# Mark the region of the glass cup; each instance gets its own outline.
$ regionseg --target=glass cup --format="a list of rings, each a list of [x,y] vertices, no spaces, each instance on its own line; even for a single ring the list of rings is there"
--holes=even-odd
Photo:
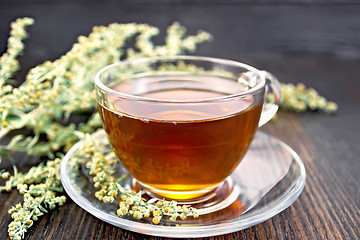
[[[205,57],[191,56],[174,56],[170,57],[155,57],[124,61],[110,65],[100,70],[96,75],[95,82],[99,110],[111,147],[123,165],[139,184],[151,192],[166,198],[181,200],[187,200],[200,197],[214,190],[229,176],[242,160],[251,143],[258,128],[271,119],[277,111],[280,98],[280,85],[274,76],[269,73],[235,61]],[[271,91],[273,96],[272,102],[267,101],[267,95]]]

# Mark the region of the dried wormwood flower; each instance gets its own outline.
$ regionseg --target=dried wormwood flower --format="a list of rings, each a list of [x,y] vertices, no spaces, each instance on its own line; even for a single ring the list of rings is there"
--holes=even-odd
[[[34,20],[30,18],[20,18],[11,24],[10,36],[8,40],[8,47],[7,52],[3,54],[0,58],[0,95],[4,94],[8,91],[12,89],[11,87],[7,87],[3,90],[3,86],[8,79],[12,77],[15,72],[20,68],[19,64],[16,58],[20,55],[24,48],[22,41],[27,35],[24,29],[28,26],[33,24]]]
[[[13,219],[8,228],[10,239],[22,239],[27,229],[33,225],[33,221],[35,221],[47,211],[45,207],[52,209],[57,205],[62,206],[67,198],[63,195],[58,196],[58,193],[62,194],[63,190],[60,180],[60,166],[61,162],[59,158],[54,160],[48,161],[46,165],[42,164],[32,168],[27,174],[17,173],[16,167],[14,171],[14,176],[11,176],[7,181],[5,185],[0,187],[0,192],[6,190],[9,188],[17,187],[20,193],[24,195],[24,204],[19,203],[14,206],[8,211]]]
[[[318,92],[312,88],[306,88],[304,84],[300,83],[296,85],[291,84],[287,84],[281,83],[281,95],[280,108],[286,110],[290,111],[301,112],[309,110],[321,110],[327,113],[335,113],[337,110],[337,104],[333,102],[327,101],[324,97],[320,96]],[[270,101],[274,96],[270,94],[269,97]]]

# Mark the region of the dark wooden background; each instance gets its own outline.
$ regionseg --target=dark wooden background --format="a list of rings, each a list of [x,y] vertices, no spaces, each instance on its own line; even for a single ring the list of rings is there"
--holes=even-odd
[[[166,27],[174,21],[178,21],[187,27],[189,33],[194,33],[199,29],[204,29],[213,34],[214,38],[212,42],[201,45],[195,54],[239,60],[269,71],[275,74],[281,82],[301,82],[316,89],[327,98],[340,104],[337,115],[330,116],[319,112],[295,113],[280,112],[277,119],[266,125],[262,130],[288,143],[303,158],[307,171],[307,183],[302,194],[294,204],[276,216],[263,223],[248,229],[230,234],[214,237],[209,239],[360,239],[360,233],[360,146],[360,5],[354,0],[274,0],[223,0],[194,1],[178,0],[89,1],[81,0],[76,1],[64,0],[44,1],[0,0],[0,52],[5,51],[9,28],[9,23],[19,17],[29,16],[35,18],[36,24],[30,28],[30,38],[26,40],[26,53],[20,58],[23,68],[17,76],[18,81],[23,79],[28,69],[47,60],[54,60],[69,50],[80,34],[87,35],[95,25],[106,25],[113,22],[126,23],[130,22],[147,23],[158,27],[164,32]],[[64,206],[46,215],[29,230],[26,239],[157,239],[157,238],[130,232],[112,226],[95,218],[83,210],[70,200]],[[20,195],[14,190],[11,194],[0,194],[0,239],[7,239],[7,226],[11,220],[6,210],[21,200]],[[21,154],[15,154],[20,170],[24,171],[41,160]],[[3,162],[0,167],[9,167],[9,163]],[[160,36],[156,41],[162,41]]]

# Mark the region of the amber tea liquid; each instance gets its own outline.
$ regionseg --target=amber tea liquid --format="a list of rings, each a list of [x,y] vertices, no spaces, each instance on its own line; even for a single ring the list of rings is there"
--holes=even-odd
[[[215,98],[243,91],[242,86],[230,80],[212,77],[188,77],[187,80],[175,79],[166,80],[150,79],[140,79],[114,86],[112,88],[119,91],[154,99],[161,99],[164,103],[123,99],[113,96],[108,96],[108,106],[100,105],[100,114],[112,148],[121,161],[133,177],[146,186],[167,191],[184,192],[196,191],[200,189],[210,189],[223,181],[236,168],[246,152],[257,129],[262,107],[263,99],[256,99],[252,96],[213,102],[202,102],[201,99]],[[186,198],[190,196],[185,194],[181,197],[168,194],[161,194],[166,197],[175,198]],[[174,103],[173,100],[178,101],[190,100],[195,103]]]

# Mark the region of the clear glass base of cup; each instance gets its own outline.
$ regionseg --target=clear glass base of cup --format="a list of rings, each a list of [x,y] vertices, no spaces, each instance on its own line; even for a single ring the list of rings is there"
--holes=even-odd
[[[213,192],[224,184],[224,182],[222,182],[218,184],[211,187],[203,188],[198,190],[188,191],[174,191],[156,188],[145,184],[133,179],[133,186],[139,185],[135,188],[137,188],[148,191],[149,196],[157,198],[181,201],[184,202],[190,202],[197,201],[196,199],[207,199],[210,197],[207,195],[212,195],[211,193]]]

